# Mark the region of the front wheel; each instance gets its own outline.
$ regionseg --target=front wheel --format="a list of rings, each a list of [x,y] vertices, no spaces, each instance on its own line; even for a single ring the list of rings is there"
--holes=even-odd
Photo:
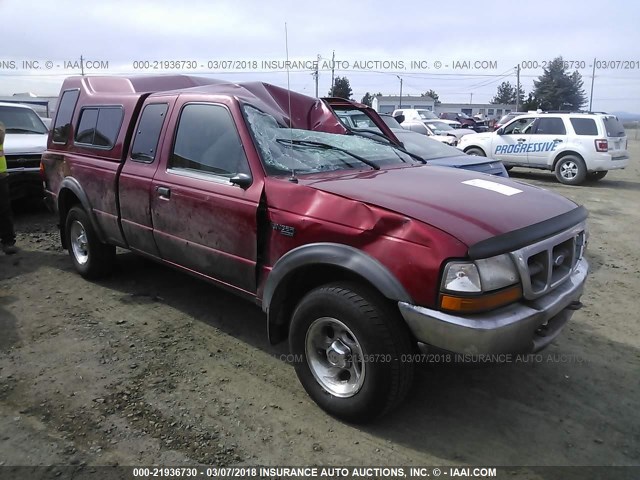
[[[466,150],[465,151],[466,154],[471,155],[486,157],[486,156],[485,152],[481,149],[479,148],[473,147]]]
[[[83,277],[92,279],[101,277],[107,275],[111,271],[115,255],[115,247],[101,243],[93,227],[87,214],[83,208],[79,206],[74,206],[69,211],[67,215],[65,227],[67,243],[69,254],[76,269]]]
[[[347,283],[335,283],[316,288],[309,293],[300,301],[293,315],[289,338],[290,351],[296,359],[295,369],[299,379],[306,391],[319,406],[332,415],[348,421],[363,422],[371,420],[387,412],[401,402],[411,386],[413,377],[413,365],[404,358],[412,351],[411,338],[406,326],[397,313],[381,295],[359,284]]]
[[[587,176],[587,170],[583,160],[576,156],[572,155],[568,155],[561,158],[557,163],[555,169],[555,175],[558,181],[564,184],[571,185],[578,185],[584,182]]]
[[[607,175],[608,171],[598,171],[596,172],[591,172],[587,174],[587,179],[591,181],[597,181],[602,179]]]

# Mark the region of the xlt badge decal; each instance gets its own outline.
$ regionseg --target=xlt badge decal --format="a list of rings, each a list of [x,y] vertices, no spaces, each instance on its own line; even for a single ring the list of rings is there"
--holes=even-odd
[[[295,228],[291,226],[284,225],[276,223],[272,223],[272,229],[279,232],[283,235],[285,236],[292,237],[295,235]]]

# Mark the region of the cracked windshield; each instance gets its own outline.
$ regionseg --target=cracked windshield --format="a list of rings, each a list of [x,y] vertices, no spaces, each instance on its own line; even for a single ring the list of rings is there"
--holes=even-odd
[[[382,166],[389,166],[401,164],[418,164],[415,159],[395,148],[371,139],[353,135],[344,135],[298,129],[291,129],[278,123],[274,117],[250,106],[244,106],[249,124],[255,136],[267,173],[271,175],[279,175],[295,171],[296,174],[306,174],[345,169],[378,169]]]

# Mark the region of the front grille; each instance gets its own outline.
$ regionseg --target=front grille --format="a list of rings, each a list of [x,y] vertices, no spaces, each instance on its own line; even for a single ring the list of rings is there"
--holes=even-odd
[[[564,282],[571,274],[583,254],[586,242],[585,229],[585,224],[581,223],[571,229],[519,250],[511,254],[518,268],[522,281],[524,298],[531,300],[537,298],[549,292]]]
[[[7,161],[7,165],[8,169],[23,168],[37,168],[40,166],[41,156],[40,154],[22,155],[10,155],[5,155]]]

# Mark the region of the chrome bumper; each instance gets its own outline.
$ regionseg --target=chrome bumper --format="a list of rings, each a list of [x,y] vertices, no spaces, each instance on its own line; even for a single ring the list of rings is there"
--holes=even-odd
[[[39,167],[14,167],[12,168],[8,168],[7,171],[8,174],[27,173],[38,173],[39,175],[40,169]]]
[[[583,290],[588,270],[588,262],[583,258],[577,263],[573,272],[565,282],[547,294],[532,301],[521,301],[487,313],[464,316],[458,316],[427,308],[399,302],[400,311],[416,339],[420,342],[456,353],[473,354],[483,354],[533,352],[541,350],[554,340],[571,317]]]

